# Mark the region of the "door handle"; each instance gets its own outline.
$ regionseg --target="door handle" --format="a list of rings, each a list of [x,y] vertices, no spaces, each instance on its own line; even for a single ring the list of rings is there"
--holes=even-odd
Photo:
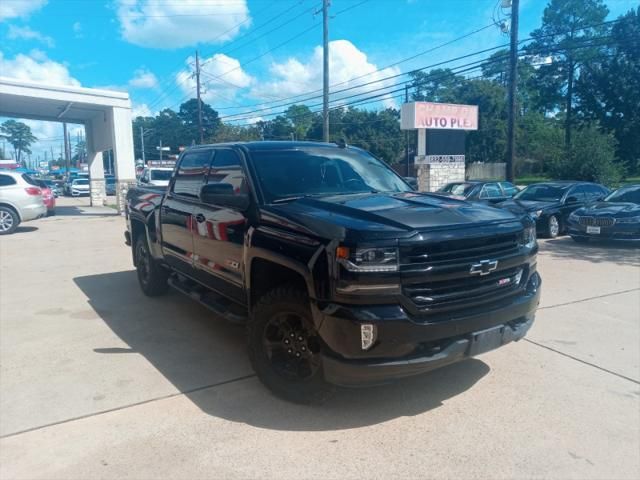
[[[198,223],[201,223],[205,221],[206,220],[204,214],[200,213],[196,215],[195,218]]]

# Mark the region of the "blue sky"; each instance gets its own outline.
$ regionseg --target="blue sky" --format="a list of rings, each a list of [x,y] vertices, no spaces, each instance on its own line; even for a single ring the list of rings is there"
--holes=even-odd
[[[317,0],[0,0],[0,75],[53,83],[128,90],[137,114],[150,114],[166,107],[174,108],[193,95],[194,83],[190,76],[194,52],[198,49],[204,63],[205,100],[224,115],[240,114],[240,123],[254,121],[270,111],[249,112],[259,107],[246,107],[321,89],[321,16],[315,13],[322,2]],[[461,41],[406,62],[386,68],[398,61],[491,24],[496,17],[496,0],[332,0],[330,34],[332,42],[331,83],[342,83],[341,88],[397,74],[486,48],[497,46],[509,41],[496,27],[490,27]],[[520,38],[524,38],[539,25],[546,0],[521,0]],[[34,149],[34,154],[59,142],[60,125],[29,122],[37,136],[45,140]],[[612,19],[638,4],[634,0],[606,0]],[[394,82],[389,80],[356,90],[359,94]],[[374,107],[393,104],[393,99],[384,99]],[[507,9],[497,16],[504,19]],[[348,81],[364,74],[366,78]]]

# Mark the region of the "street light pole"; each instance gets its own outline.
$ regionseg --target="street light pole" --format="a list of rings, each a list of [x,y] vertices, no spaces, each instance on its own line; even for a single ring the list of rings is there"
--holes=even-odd
[[[196,49],[196,75],[197,93],[198,115],[198,120],[199,136],[200,140],[199,144],[204,144],[203,131],[203,124],[202,111],[201,94],[200,71],[199,54]]]
[[[144,141],[144,127],[142,126],[140,126],[140,137],[141,143],[142,159],[145,166],[146,166],[145,148]]]
[[[516,100],[517,82],[518,43],[519,4],[519,0],[512,0],[510,47],[509,81],[508,96],[508,130],[507,147],[506,170],[506,180],[510,182],[514,182],[515,135],[516,131],[517,104]]]

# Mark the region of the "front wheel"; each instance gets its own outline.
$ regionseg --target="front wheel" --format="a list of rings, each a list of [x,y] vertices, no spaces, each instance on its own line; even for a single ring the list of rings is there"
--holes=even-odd
[[[560,223],[558,219],[555,215],[550,215],[547,221],[547,234],[548,238],[556,238],[560,233]]]
[[[8,207],[0,206],[0,235],[5,235],[13,233],[17,228],[20,222],[20,218],[14,210]]]
[[[135,257],[137,274],[140,286],[144,294],[151,297],[159,296],[167,292],[168,286],[168,272],[151,256],[146,238],[141,234],[136,241],[135,246]]]
[[[324,380],[321,359],[321,342],[312,321],[308,297],[302,289],[291,285],[278,287],[269,292],[259,299],[248,327],[248,340],[249,356],[253,367],[260,381],[279,397],[292,402],[306,404],[316,404],[324,402],[332,393],[335,388]]]

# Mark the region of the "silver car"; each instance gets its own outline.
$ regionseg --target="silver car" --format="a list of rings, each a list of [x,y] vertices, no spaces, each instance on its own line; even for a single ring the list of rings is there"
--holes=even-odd
[[[35,181],[26,174],[4,170],[0,172],[0,235],[13,233],[21,222],[37,219],[46,215],[47,209],[44,203],[42,195],[42,191]]]

